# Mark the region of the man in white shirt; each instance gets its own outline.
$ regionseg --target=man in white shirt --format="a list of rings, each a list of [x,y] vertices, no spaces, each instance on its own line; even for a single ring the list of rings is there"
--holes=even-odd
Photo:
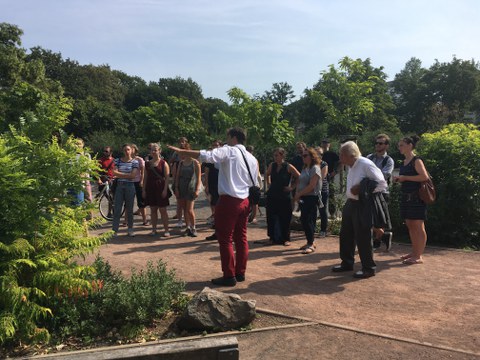
[[[244,282],[248,256],[247,223],[249,212],[249,188],[257,183],[258,172],[257,161],[254,156],[247,152],[244,144],[246,137],[242,128],[232,128],[227,131],[227,140],[225,146],[209,150],[183,150],[169,145],[169,148],[181,154],[197,158],[202,162],[215,163],[219,170],[218,185],[219,198],[215,211],[216,235],[218,239],[220,251],[223,277],[212,279],[213,285],[226,286],[235,286],[238,280]],[[254,183],[250,177],[246,163],[247,161]],[[235,245],[235,254],[233,248],[233,241]]]
[[[365,224],[362,220],[362,215],[363,205],[359,198],[360,182],[365,178],[376,181],[377,185],[373,192],[380,192],[385,191],[387,184],[382,173],[372,161],[362,156],[357,144],[352,141],[348,141],[341,146],[340,151],[340,159],[341,163],[349,167],[347,178],[346,191],[347,199],[342,212],[342,221],[340,233],[340,257],[342,261],[340,265],[337,265],[332,268],[332,272],[343,272],[353,270],[355,249],[357,245],[362,266],[362,270],[355,272],[353,277],[360,278],[367,278],[375,275],[376,265],[373,259],[373,253],[371,237],[371,224]]]

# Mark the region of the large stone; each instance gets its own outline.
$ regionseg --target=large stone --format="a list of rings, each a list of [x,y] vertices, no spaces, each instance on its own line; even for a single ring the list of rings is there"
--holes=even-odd
[[[224,331],[248,325],[255,317],[256,312],[255,301],[249,300],[242,300],[239,295],[230,293],[224,293],[205,287],[203,290],[194,295],[178,322],[178,326],[183,329],[190,330],[220,330]]]

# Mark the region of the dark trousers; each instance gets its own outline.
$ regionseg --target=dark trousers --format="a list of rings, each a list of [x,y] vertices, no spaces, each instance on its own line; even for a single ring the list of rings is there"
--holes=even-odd
[[[300,218],[302,226],[306,236],[307,242],[309,245],[313,245],[314,239],[315,230],[317,215],[317,210],[318,196],[302,196],[300,199],[300,204],[301,216]]]
[[[357,245],[363,271],[375,271],[376,265],[373,259],[373,253],[371,235],[371,228],[362,224],[362,205],[360,201],[348,199],[344,206],[342,213],[342,220],[340,234],[340,257],[342,261],[342,266],[347,267],[353,267],[354,262],[355,248]]]
[[[330,179],[329,181],[328,206],[328,212],[331,217],[332,217],[336,216],[336,210],[337,212],[336,205],[335,197],[336,189],[336,185],[333,179]]]
[[[323,207],[319,209],[320,217],[321,222],[320,231],[325,232],[327,231],[328,223],[328,212],[329,200],[328,202],[329,193],[327,192],[321,192],[321,196],[322,202],[324,206]]]
[[[292,200],[288,197],[267,196],[266,207],[266,213],[268,230],[267,234],[272,242],[278,244],[283,244],[287,241],[290,241],[290,225],[292,217]]]

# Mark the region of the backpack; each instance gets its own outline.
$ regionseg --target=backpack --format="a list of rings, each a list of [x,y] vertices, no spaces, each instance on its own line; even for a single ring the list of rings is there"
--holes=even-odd
[[[387,155],[383,160],[381,166],[383,168],[385,167],[387,163],[389,158],[391,158],[391,157]],[[375,156],[375,154],[370,154],[367,158],[372,161],[374,160]],[[389,177],[386,179],[388,185],[390,185],[390,180],[391,176],[387,176]]]

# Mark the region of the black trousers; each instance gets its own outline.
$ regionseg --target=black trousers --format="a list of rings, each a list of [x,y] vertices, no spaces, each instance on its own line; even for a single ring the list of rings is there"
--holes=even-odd
[[[375,271],[376,265],[373,259],[373,254],[371,234],[371,227],[365,227],[361,220],[362,214],[362,205],[360,201],[348,199],[344,206],[342,213],[342,220],[340,234],[340,257],[342,261],[342,266],[347,267],[353,267],[354,263],[355,248],[357,245],[363,271]]]
[[[316,225],[317,213],[318,196],[302,196],[300,199],[300,204],[301,216],[300,218],[303,229],[304,230],[308,245],[313,245],[314,241],[315,229]]]
[[[273,243],[280,244],[284,244],[285,241],[290,241],[290,225],[292,217],[292,200],[288,197],[278,197],[268,195],[266,202],[266,212],[268,232],[268,236]]]

